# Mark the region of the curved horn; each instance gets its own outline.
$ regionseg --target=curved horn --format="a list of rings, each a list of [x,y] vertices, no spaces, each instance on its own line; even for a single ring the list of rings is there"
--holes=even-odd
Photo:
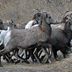
[[[38,9],[34,9],[39,12],[41,11]]]
[[[35,11],[40,13],[42,12],[38,9],[34,9],[31,11]]]

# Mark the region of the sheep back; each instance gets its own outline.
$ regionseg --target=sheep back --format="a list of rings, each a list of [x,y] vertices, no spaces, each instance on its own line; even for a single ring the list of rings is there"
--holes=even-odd
[[[49,37],[47,33],[43,31],[38,27],[35,27],[31,29],[24,29],[16,30],[16,29],[11,31],[11,40],[9,42],[13,44],[17,46],[20,46],[24,48],[26,47],[27,49],[27,47],[35,44],[39,42],[46,42],[46,41]],[[15,41],[15,44],[14,43]]]

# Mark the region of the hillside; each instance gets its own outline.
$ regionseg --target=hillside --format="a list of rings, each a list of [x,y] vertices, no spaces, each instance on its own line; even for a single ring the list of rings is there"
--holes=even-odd
[[[42,11],[46,11],[50,13],[56,20],[61,21],[62,17],[63,17],[65,12],[68,11],[72,10],[72,0],[0,0],[0,17],[3,21],[6,20],[10,20],[11,19],[15,21],[15,23],[20,23],[21,24],[27,22],[33,18],[31,17],[35,14],[35,10],[34,12],[33,9],[37,9],[37,8],[41,10]]]

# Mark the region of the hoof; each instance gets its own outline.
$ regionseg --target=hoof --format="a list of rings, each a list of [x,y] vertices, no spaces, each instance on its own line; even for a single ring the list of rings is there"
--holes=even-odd
[[[45,60],[45,63],[48,63],[48,60]]]
[[[17,62],[13,62],[16,64],[20,62],[20,60],[15,61]]]
[[[44,61],[43,60],[46,55],[43,55],[40,60],[40,61]]]
[[[12,58],[10,62],[13,63],[14,63],[14,60]]]
[[[1,65],[0,63],[0,67],[3,67],[2,63]]]
[[[22,60],[22,64],[24,62],[28,64],[29,64],[31,63],[26,60],[24,60],[23,62]]]

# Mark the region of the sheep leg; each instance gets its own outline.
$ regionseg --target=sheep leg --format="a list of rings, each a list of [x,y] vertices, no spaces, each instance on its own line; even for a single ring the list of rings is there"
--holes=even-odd
[[[53,50],[54,58],[56,59],[58,57],[57,52],[57,50]]]
[[[69,46],[65,45],[66,50],[65,48],[67,55],[68,53],[69,50],[71,54],[72,52],[72,50]]]
[[[43,51],[42,49],[41,49],[38,54],[39,58],[40,56]]]
[[[23,51],[23,49],[19,48],[18,53],[19,56]]]
[[[46,63],[48,59],[49,63],[51,63],[50,57],[52,56],[52,46],[50,44],[46,43],[44,43],[40,42],[39,45],[45,48],[43,48],[43,49],[46,54],[47,57],[46,61]],[[47,51],[46,49],[47,47],[50,51],[50,55]]]
[[[27,53],[27,52],[24,48],[24,59],[26,59]]]
[[[22,53],[18,55],[21,57],[23,57],[24,53],[25,50],[24,50],[21,52]]]
[[[23,60],[23,62],[27,62],[25,63],[30,64],[27,60],[23,58],[18,55],[18,51],[17,53],[17,56],[19,60]]]
[[[13,61],[11,57],[13,57],[9,54],[11,53],[7,53],[3,55],[3,59],[7,61],[7,63],[12,62],[13,64]]]
[[[30,50],[26,50],[27,52],[26,51],[27,55],[26,59],[29,59],[30,57]]]
[[[35,49],[33,53],[38,63],[41,63],[39,59],[37,49],[39,48],[35,48]]]
[[[18,61],[13,62],[16,64],[20,62],[20,59],[18,57],[18,53],[16,51],[15,56],[17,60]]]
[[[10,62],[8,56],[4,54],[3,57],[3,59],[7,61],[8,64]]]
[[[46,48],[43,48],[43,49],[46,54],[47,58],[45,62],[46,64],[47,62],[51,63],[51,61],[49,57],[49,53],[47,52]]]
[[[64,58],[66,58],[66,52],[65,48],[64,48],[60,50],[63,54]]]
[[[3,66],[1,63],[1,54],[0,56],[0,67],[4,67]]]
[[[18,55],[18,57],[22,60],[24,60],[21,62],[24,62],[28,64],[31,64],[25,59],[24,59]]]
[[[45,53],[40,59],[40,61],[42,61],[46,55]]]
[[[40,57],[40,56],[43,51],[43,49],[41,49],[38,54],[38,57]],[[42,57],[41,55],[40,61],[42,61],[46,55],[45,53]]]
[[[19,58],[18,55],[19,54],[21,54],[22,50],[23,49],[16,49],[15,51],[14,49],[14,54],[16,58],[17,61],[13,62],[16,64],[20,62],[20,60],[23,60]]]
[[[30,52],[31,60],[33,63],[35,58],[33,53],[34,49],[31,49]]]
[[[12,57],[10,53],[8,53],[6,54],[7,62],[12,62],[13,63]]]
[[[21,59],[23,62],[25,62],[25,58],[24,60],[22,57],[21,58],[19,54],[18,56],[18,52],[19,52],[18,50],[15,54],[15,56],[17,59],[17,61],[15,61],[15,64],[19,63]],[[24,53],[23,51],[22,54]],[[28,61],[28,63],[29,63],[29,62]]]

